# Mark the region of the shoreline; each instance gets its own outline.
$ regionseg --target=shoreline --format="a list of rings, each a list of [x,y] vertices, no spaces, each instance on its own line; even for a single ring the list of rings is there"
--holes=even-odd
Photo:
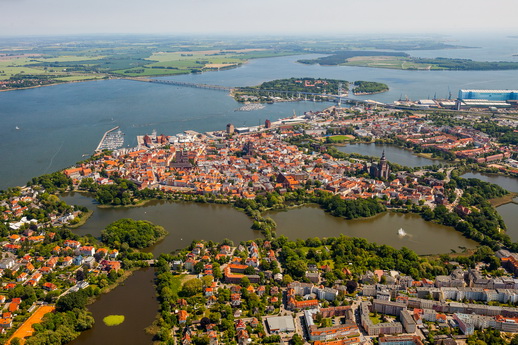
[[[94,211],[92,210],[87,210],[89,211],[85,212],[78,223],[68,226],[70,229],[74,229],[78,228],[86,223],[91,216],[93,215]]]
[[[371,92],[357,93],[353,92],[353,95],[356,96],[360,96],[371,95],[384,93],[390,91],[389,89],[383,91]]]
[[[142,200],[135,204],[121,205],[112,205],[98,204],[96,205],[97,207],[102,209],[115,208],[124,208],[141,207],[146,205],[146,204],[151,202],[155,200],[163,200],[161,199],[154,198],[150,199]],[[95,200],[95,198],[91,198],[94,200]]]
[[[291,210],[300,209],[305,207],[321,209],[326,215],[346,221],[362,221],[376,218],[388,214],[408,214],[416,216],[423,220],[425,222],[429,222],[450,228],[452,231],[460,233],[462,237],[466,238],[480,244],[480,243],[472,238],[465,236],[453,227],[431,220],[429,221],[424,219],[419,212],[414,212],[403,209],[393,208],[389,207],[384,211],[374,215],[366,217],[362,217],[347,219],[349,218],[333,216],[317,203],[311,202],[294,205],[286,205],[281,208],[269,208],[260,213],[262,218],[271,217],[272,213],[276,213],[287,212]],[[206,201],[205,202],[193,200],[175,199],[160,199],[154,198],[152,199],[145,200],[139,205],[120,205],[114,206],[106,205],[102,205],[102,208],[109,209],[107,208],[139,207],[155,201],[162,201],[174,203],[205,204],[228,206],[245,215],[252,223],[255,219],[244,212],[244,209],[236,207],[231,203],[221,203]],[[151,252],[155,246],[161,243],[164,239],[172,233],[168,232],[167,234],[161,237],[153,244],[140,250],[143,252]],[[447,253],[429,253],[427,254],[417,254],[420,256],[449,254]],[[253,230],[259,233],[261,237],[265,238],[266,235],[263,230]],[[278,235],[277,227],[270,232]],[[374,241],[372,242],[377,244],[379,243]],[[351,237],[359,237],[357,236],[348,236]],[[153,222],[153,220],[146,220]]]
[[[503,205],[507,204],[512,203],[518,204],[514,199],[518,196],[518,193],[514,192],[510,192],[510,193],[499,198],[490,199],[488,200],[491,205],[496,208]]]
[[[142,268],[143,267],[140,267],[136,266],[124,271],[123,275],[117,278],[117,280],[111,284],[101,289],[99,294],[95,296],[90,297],[87,301],[87,306],[88,306],[96,302],[101,295],[107,294],[112,291],[119,286],[121,286],[127,278],[128,278],[136,271]]]
[[[95,81],[104,80],[117,79],[119,78],[91,78],[93,79],[80,80],[68,81],[64,81],[43,85],[37,85],[19,88],[1,89],[0,88],[0,92],[5,92],[22,90],[26,90],[45,87],[55,86],[64,84],[79,83]]]

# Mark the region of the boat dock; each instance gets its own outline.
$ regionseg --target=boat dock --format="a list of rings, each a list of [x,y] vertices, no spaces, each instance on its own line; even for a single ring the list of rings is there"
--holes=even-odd
[[[95,152],[99,152],[105,150],[114,150],[119,148],[123,146],[124,142],[124,134],[119,130],[119,126],[117,126],[104,133],[104,134],[100,142],[95,151]]]

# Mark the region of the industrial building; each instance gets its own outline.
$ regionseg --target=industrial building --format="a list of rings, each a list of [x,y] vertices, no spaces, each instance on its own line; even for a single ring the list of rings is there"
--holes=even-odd
[[[458,110],[470,108],[505,108],[518,107],[518,90],[479,90],[475,89],[473,90],[459,90],[459,93],[457,101],[457,108]]]

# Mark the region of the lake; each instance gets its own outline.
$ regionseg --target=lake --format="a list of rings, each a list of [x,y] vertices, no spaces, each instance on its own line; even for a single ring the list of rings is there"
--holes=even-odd
[[[348,144],[344,146],[335,146],[340,151],[346,153],[357,153],[359,154],[377,157],[381,157],[383,151],[385,151],[386,158],[390,162],[410,167],[418,167],[430,165],[438,165],[444,162],[440,160],[434,160],[418,156],[409,151],[394,145],[370,143],[360,143],[358,144]]]
[[[313,237],[336,237],[342,234],[347,236],[364,238],[371,242],[388,245],[398,249],[406,247],[422,255],[426,254],[449,253],[453,250],[459,251],[459,247],[475,248],[477,243],[462,236],[462,234],[449,227],[425,221],[417,214],[404,214],[387,212],[365,219],[346,220],[342,218],[338,218],[327,214],[319,207],[304,207],[283,212],[271,212],[270,216],[277,222],[277,234],[286,236],[292,240]],[[398,235],[398,231],[401,227],[408,235],[402,237]]]
[[[175,250],[187,247],[194,240],[211,240],[220,242],[227,237],[237,243],[260,237],[261,233],[251,229],[252,222],[245,214],[227,205],[191,203],[164,201],[152,201],[141,207],[98,208],[91,198],[80,193],[75,193],[61,198],[67,203],[85,206],[94,211],[92,215],[84,225],[73,231],[82,236],[89,234],[100,238],[101,230],[111,223],[122,218],[130,218],[138,220],[149,220],[156,224],[164,227],[169,233],[163,241],[147,249],[157,256],[162,253],[169,253]]]
[[[518,211],[518,205],[514,203],[509,203],[497,207],[497,211],[503,218],[507,228],[507,233],[513,241],[518,241],[518,219],[517,215]],[[518,192],[518,179],[516,178],[505,176],[490,174],[486,174],[475,172],[470,172],[461,176],[465,178],[477,178],[484,181],[496,184],[511,192]]]
[[[499,175],[493,174],[487,174],[475,172],[470,172],[462,175],[463,178],[475,178],[498,185],[507,190],[511,192],[518,192],[518,179],[513,177]]]
[[[201,239],[219,241],[228,238],[236,243],[261,237],[261,233],[250,229],[252,223],[246,215],[227,205],[221,205],[160,201],[154,201],[140,207],[110,208],[98,208],[90,196],[78,193],[72,193],[61,198],[68,203],[86,206],[95,211],[86,224],[73,231],[80,235],[90,234],[100,237],[100,232],[110,223],[121,218],[146,219],[162,226],[169,232],[165,239],[147,250],[153,252],[156,258],[160,253],[168,253],[188,246],[192,241]],[[268,213],[278,224],[277,234],[286,236],[292,240],[313,237],[330,237],[343,235],[360,237],[382,244],[386,244],[398,248],[407,247],[421,254],[449,253],[453,251],[463,251],[460,247],[475,248],[477,243],[464,237],[452,228],[424,221],[419,215],[410,214],[384,213],[367,219],[355,220],[348,220],[331,216],[315,205],[305,207]],[[153,276],[153,269],[144,269],[136,272],[120,286],[100,298],[88,308],[93,314],[97,324],[91,329],[81,334],[71,345],[103,344],[106,339],[110,339],[110,344],[150,344],[152,339],[142,330],[153,322],[158,307],[152,282]],[[105,326],[101,319],[110,314],[126,315],[126,320],[122,325],[111,327]],[[400,237],[397,232],[399,228],[403,228],[408,236]]]
[[[68,344],[75,345],[101,344],[120,345],[131,345],[152,344],[152,336],[146,334],[144,329],[152,324],[158,311],[158,303],[153,283],[154,275],[154,268],[145,268],[134,272],[123,284],[118,286],[113,290],[107,294],[102,295],[91,305],[87,307],[93,314],[95,321],[94,327],[84,332],[77,338]],[[104,324],[103,318],[109,315],[125,315],[125,320],[121,325],[108,327]]]
[[[99,238],[101,230],[113,221],[123,218],[131,218],[141,220],[149,220],[163,227],[170,233],[163,241],[148,249],[157,256],[161,253],[167,253],[187,246],[194,240],[211,240],[220,242],[227,237],[237,243],[261,237],[261,233],[250,229],[252,222],[247,216],[228,205],[206,204],[163,201],[154,201],[142,207],[96,208],[90,197],[76,193],[62,198],[68,203],[86,206],[95,211],[86,224],[73,231],[79,235],[91,234]],[[314,237],[333,237],[341,234],[354,237],[362,237],[376,243],[389,245],[399,249],[404,246],[415,251],[419,254],[427,254],[448,253],[461,247],[474,248],[477,243],[466,238],[452,228],[425,221],[418,215],[411,214],[385,213],[366,219],[348,220],[329,215],[318,207],[303,207],[281,212],[271,212],[267,213],[277,222],[277,233],[284,235],[291,239]],[[408,236],[400,237],[396,234],[400,227],[407,232]]]

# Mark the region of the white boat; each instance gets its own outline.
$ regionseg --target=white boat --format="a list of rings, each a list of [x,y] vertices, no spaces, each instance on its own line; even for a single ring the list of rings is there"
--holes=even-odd
[[[17,126],[14,128],[17,130],[21,129]]]
[[[407,236],[407,234],[401,227],[398,231],[398,235],[402,237]]]

